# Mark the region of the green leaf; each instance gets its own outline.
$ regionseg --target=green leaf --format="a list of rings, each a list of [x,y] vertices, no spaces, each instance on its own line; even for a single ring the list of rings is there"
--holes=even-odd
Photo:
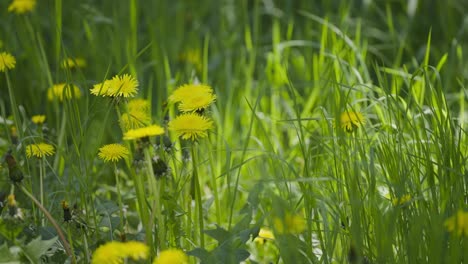
[[[12,255],[6,243],[0,246],[0,262],[1,264],[8,263],[19,263],[16,258]]]
[[[111,229],[113,229],[117,228],[120,224],[120,218],[118,217],[104,217],[99,224],[99,227],[107,227]]]
[[[226,230],[216,225],[218,227],[215,229],[210,230],[206,230],[203,232],[215,239],[220,243],[221,243],[230,238],[231,236],[231,234]]]
[[[250,255],[250,254],[247,250],[243,249],[237,249],[235,253],[236,259],[239,263],[243,261],[249,257]]]
[[[210,256],[210,253],[204,249],[198,248],[196,248],[192,250],[187,252],[187,255],[192,256],[199,258],[202,262],[206,261]]]
[[[48,250],[50,248],[55,244],[59,237],[55,237],[49,240],[43,240],[39,237],[35,239],[34,239],[24,247],[22,248],[23,250],[23,254],[27,259],[31,261],[31,263],[40,263],[40,260],[41,256],[45,254]]]
[[[258,183],[254,185],[254,187],[250,190],[249,194],[248,199],[247,198],[249,204],[255,208],[257,207],[260,202],[260,196],[263,190],[263,183]]]
[[[0,219],[0,234],[4,237],[9,240],[13,240],[18,237],[21,232],[23,231],[23,227],[22,225],[17,223],[12,220],[11,219],[7,220]]]
[[[110,215],[118,211],[119,209],[118,205],[115,203],[111,201],[108,201],[98,205],[96,210],[104,214]]]

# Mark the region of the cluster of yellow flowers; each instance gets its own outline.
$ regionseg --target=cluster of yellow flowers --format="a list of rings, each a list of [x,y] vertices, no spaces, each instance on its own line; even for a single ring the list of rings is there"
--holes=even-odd
[[[61,102],[65,100],[76,98],[78,100],[81,96],[81,90],[77,86],[73,84],[60,83],[54,85],[47,90],[47,97],[49,101],[57,100]],[[44,143],[38,144],[31,144],[27,150],[27,156],[29,157],[34,156],[42,158],[44,156],[52,155],[54,153],[53,148],[51,145]],[[0,52],[0,72],[4,72],[15,68],[16,60],[10,53],[4,52]],[[9,10],[14,10],[20,13],[32,10],[35,5],[35,1],[23,0],[16,0],[10,5]],[[37,115],[32,117],[32,122],[38,125],[44,124],[46,116],[42,115]],[[80,67],[84,65],[84,60],[80,59],[81,60],[72,60],[77,63],[67,62],[68,67]]]
[[[183,85],[176,89],[169,98],[169,102],[174,103],[179,103],[179,110],[183,112],[187,112],[200,111],[205,109],[211,105],[216,99],[216,95],[214,95],[211,87],[207,85],[199,84],[190,84],[188,85]]]
[[[57,99],[61,102],[66,99],[70,99],[74,98],[79,99],[81,96],[81,90],[77,86],[73,84],[63,83],[55,84],[47,90],[47,96],[49,101],[53,101],[53,100]],[[16,64],[16,58],[9,53],[5,52],[0,52],[0,72],[4,72],[11,69],[14,69]],[[74,64],[74,67],[78,67],[78,64]],[[67,64],[71,67],[72,64]]]
[[[121,115],[119,119],[122,129],[124,133],[123,138],[125,140],[135,140],[164,134],[164,128],[156,124],[151,125],[150,104],[146,99],[131,99],[126,104],[126,112]],[[138,92],[138,88],[139,84],[137,79],[127,73],[123,75],[116,75],[111,79],[95,85],[93,87],[90,91],[93,95],[105,97],[124,98],[134,97]],[[129,150],[125,147],[119,144],[110,144],[101,147],[98,156],[106,162],[115,162],[129,155]]]
[[[169,102],[174,103],[178,103],[178,109],[183,113],[168,123],[169,130],[173,131],[183,139],[188,139],[195,140],[198,138],[202,138],[208,136],[207,131],[212,128],[213,122],[209,117],[203,115],[204,111],[216,100],[216,95],[214,95],[211,87],[203,84],[191,84],[187,85],[183,85],[176,89],[169,98]]]
[[[136,261],[149,259],[149,247],[143,243],[135,241],[121,242],[111,241],[99,247],[93,254],[91,264],[117,264],[124,263],[124,259],[131,259]],[[154,259],[153,264],[188,264],[188,257],[181,249],[168,249],[160,252],[158,257]]]
[[[183,139],[190,140],[194,140],[208,136],[207,131],[212,128],[213,122],[210,118],[201,113],[214,102],[216,98],[212,91],[211,87],[205,85],[193,84],[191,85],[183,85],[174,91],[173,94],[169,97],[169,101],[173,103],[179,103],[179,110],[183,113],[168,123],[168,128]],[[151,119],[149,111],[150,105],[148,101],[143,99],[132,99],[127,104],[127,112],[122,114],[120,118],[120,122],[124,133],[123,140],[135,140],[154,136],[163,135],[165,132],[164,128],[158,125],[150,125]],[[104,146],[100,149],[99,157],[105,161],[109,161],[116,162],[129,154],[121,148],[112,144]],[[102,83],[91,88],[91,93],[97,95],[102,94]],[[132,85],[128,87],[124,90],[130,92],[128,96],[136,94],[136,79]],[[125,96],[123,93],[118,96]]]
[[[120,117],[120,123],[122,127],[123,131],[128,131],[128,130],[140,128],[148,125],[151,123],[150,108],[150,104],[148,100],[137,98],[139,99],[134,99],[130,100],[127,104],[127,112],[123,113]]]

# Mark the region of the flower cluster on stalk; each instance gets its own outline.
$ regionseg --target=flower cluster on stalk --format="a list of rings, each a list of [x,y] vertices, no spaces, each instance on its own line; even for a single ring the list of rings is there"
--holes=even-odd
[[[187,84],[181,86],[173,92],[169,98],[169,102],[178,104],[178,109],[182,113],[173,120],[169,122],[168,129],[174,132],[175,134],[183,139],[195,141],[199,138],[203,138],[208,136],[208,132],[213,126],[213,121],[206,115],[205,110],[216,100],[216,96],[210,86],[201,84]]]

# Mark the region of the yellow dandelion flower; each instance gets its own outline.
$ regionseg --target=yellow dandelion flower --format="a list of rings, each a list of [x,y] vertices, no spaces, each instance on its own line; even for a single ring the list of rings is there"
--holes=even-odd
[[[40,158],[53,155],[55,152],[54,148],[52,145],[45,143],[39,143],[37,144],[31,144],[27,146],[26,147],[26,156],[29,158],[33,156]]]
[[[266,228],[261,228],[258,235],[254,240],[256,242],[262,244],[266,243],[269,240],[274,240],[274,235],[272,231]]]
[[[17,130],[16,126],[12,126],[10,129],[10,132],[13,137],[17,137]]]
[[[144,260],[148,258],[149,254],[149,248],[143,243],[135,241],[124,242],[111,241],[97,248],[92,257],[91,264],[119,264],[124,263],[124,258],[130,258],[134,260]]]
[[[201,53],[199,49],[190,49],[180,55],[179,58],[181,60],[189,63],[193,65],[197,71],[201,71],[202,69],[202,57]]]
[[[61,102],[65,99],[70,99],[74,98],[79,99],[81,96],[81,92],[79,88],[72,84],[60,83],[54,85],[48,89],[48,93],[47,93],[49,102],[50,101],[54,101],[52,100],[57,99]]]
[[[98,96],[109,96],[108,92],[111,86],[111,83],[113,83],[109,80],[105,80],[105,81],[101,83],[95,84],[91,90],[90,89],[91,94]]]
[[[468,237],[468,212],[464,212],[463,210],[459,210],[456,215],[454,215],[446,220],[444,224],[445,228],[446,227],[449,232],[452,232],[459,236],[462,235]]]
[[[299,234],[303,232],[306,228],[306,222],[304,218],[299,214],[297,214],[293,215],[289,213],[285,213],[284,218],[281,218],[277,217],[273,219],[273,222],[275,230],[278,234]]]
[[[175,132],[179,136],[183,139],[189,139],[194,140],[198,138],[202,138],[207,136],[207,130],[212,129],[213,121],[206,117],[193,113],[188,113],[177,116],[174,120],[170,121],[168,125],[169,129]]]
[[[392,204],[395,206],[397,206],[405,204],[411,200],[412,198],[410,194],[406,194],[398,198],[393,198],[392,200]]]
[[[0,72],[4,72],[7,70],[16,68],[15,67],[16,61],[15,57],[10,54],[6,52],[1,52],[0,55]]]
[[[44,123],[46,119],[46,116],[44,115],[35,115],[31,117],[32,122],[38,125],[40,125]]]
[[[17,206],[17,203],[15,199],[15,195],[13,194],[9,194],[11,195],[8,195],[7,199],[7,203],[9,207],[13,207]]]
[[[189,262],[188,257],[182,250],[178,249],[166,249],[168,250],[161,251],[159,255],[153,262],[153,264],[188,264]]]
[[[106,162],[116,162],[123,158],[124,158],[129,155],[129,150],[124,146],[120,144],[107,144],[109,145],[105,145],[99,149],[99,151],[98,156],[103,160]]]
[[[134,96],[138,91],[138,81],[130,75],[129,74],[125,74],[122,76],[115,76],[111,81],[109,89],[105,92],[110,96],[113,96],[130,97]]]
[[[141,242],[135,241],[129,241],[125,243],[124,244],[124,249],[126,257],[135,260],[146,260],[149,256],[149,247],[145,244]]]
[[[8,10],[8,12],[13,12],[17,14],[23,14],[31,11],[35,8],[36,2],[36,0],[13,0],[13,2],[9,5]]]
[[[125,247],[124,243],[113,241],[111,241],[97,248],[95,252],[93,254],[91,262],[93,264],[119,264],[123,263],[123,260],[126,256]]]
[[[63,209],[69,209],[69,205],[67,201],[66,200],[62,200],[61,204]]]
[[[348,132],[352,132],[359,127],[364,124],[365,124],[365,119],[362,113],[358,112],[351,112],[345,111],[347,112],[342,113],[340,117],[340,124],[343,129]]]
[[[126,140],[133,140],[147,137],[160,135],[164,134],[164,129],[161,127],[157,125],[151,125],[149,126],[130,130],[125,133],[123,138]]]
[[[140,98],[135,98],[137,99],[132,99],[128,101],[127,108],[130,111],[146,111],[146,112],[150,110],[150,104],[148,100]]]
[[[129,131],[127,130],[139,128],[149,125],[151,121],[150,110],[150,105],[148,100],[143,99],[139,98],[140,99],[134,99],[130,100],[127,104],[127,113],[122,114],[119,120],[124,131]]]
[[[128,113],[123,113],[120,118],[120,122],[123,129],[126,131],[143,127],[148,125],[151,121],[151,119],[148,113],[144,111],[138,110],[133,110]]]
[[[86,67],[87,64],[85,59],[81,58],[67,58],[61,61],[61,68],[67,69],[80,68]]]
[[[203,93],[201,94],[194,94],[190,96],[187,97],[180,102],[178,107],[180,111],[185,112],[190,112],[204,109],[211,105],[216,99],[216,95],[214,95],[210,93]]]
[[[111,80],[107,80],[102,83],[97,84],[90,90],[91,94],[99,96],[103,96],[118,97],[116,96],[125,97],[131,97],[135,95],[138,91],[138,81],[129,74],[125,74],[122,76],[117,76],[119,75],[114,76]]]
[[[169,102],[174,103],[180,102],[185,99],[194,95],[199,95],[212,94],[213,92],[211,87],[207,85],[199,84],[187,84],[179,87],[168,97]]]

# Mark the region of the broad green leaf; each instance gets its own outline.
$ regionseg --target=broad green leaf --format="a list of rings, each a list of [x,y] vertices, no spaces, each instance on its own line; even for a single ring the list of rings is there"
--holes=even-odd
[[[50,248],[55,244],[59,237],[55,237],[49,240],[42,240],[39,236],[38,238],[34,239],[24,247],[22,248],[23,250],[23,255],[32,263],[40,263],[40,260],[41,256],[45,254],[49,248]]]
[[[9,248],[6,243],[0,246],[0,262],[1,264],[8,263],[19,263],[16,258],[12,255]]]
[[[205,230],[204,232],[215,239],[220,243],[221,243],[230,238],[231,236],[231,234],[229,232],[222,228],[218,226],[217,227],[216,229],[209,230]]]

